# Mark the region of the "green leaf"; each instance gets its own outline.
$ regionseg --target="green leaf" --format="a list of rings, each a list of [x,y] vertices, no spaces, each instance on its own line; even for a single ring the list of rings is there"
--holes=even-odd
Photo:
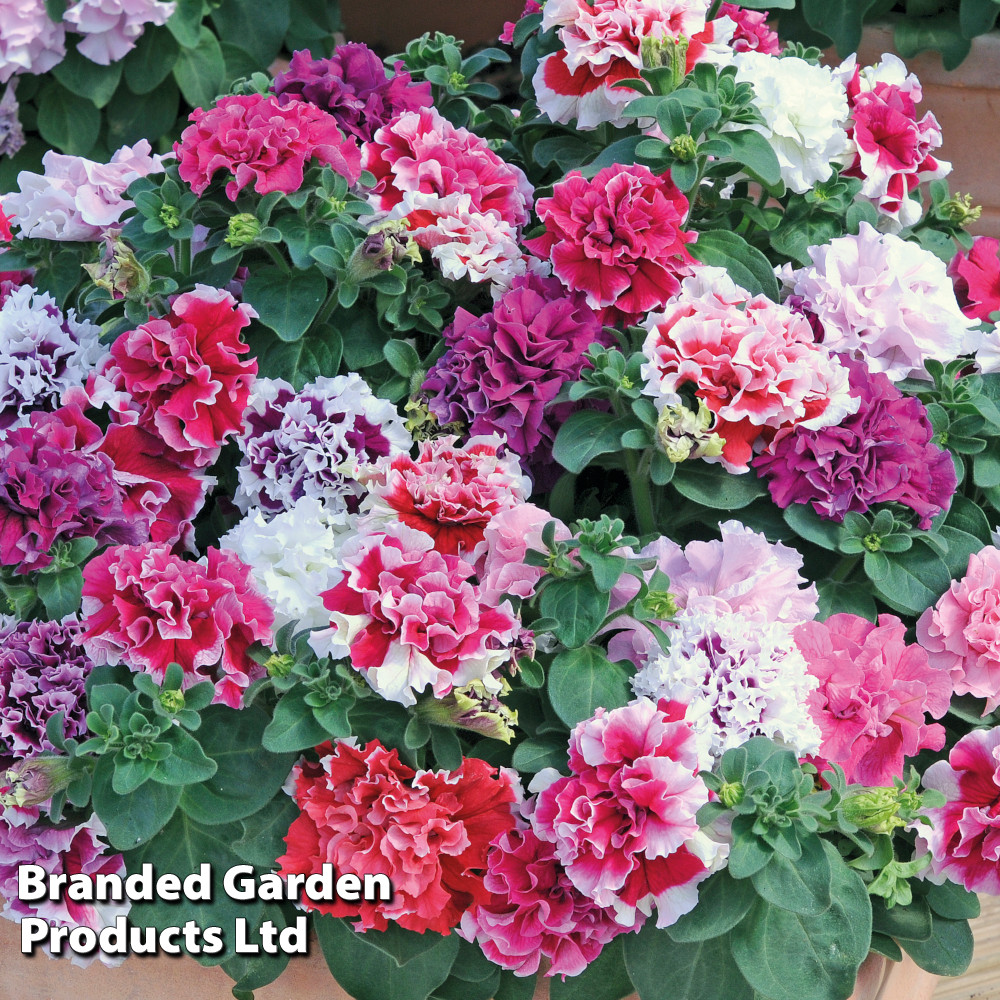
[[[567,740],[550,737],[526,739],[515,748],[512,763],[515,769],[521,773],[533,774],[545,768],[550,767],[565,771],[567,766]]]
[[[131,145],[147,136],[160,137],[173,127],[178,114],[180,96],[176,84],[170,77],[147,95],[136,95],[126,87],[119,87],[109,104],[105,113],[107,126],[107,145],[113,150],[125,144]]]
[[[945,523],[977,537],[984,545],[988,545],[992,542],[990,522],[980,507],[970,500],[960,494],[956,494],[952,499],[951,507],[948,512]]]
[[[410,378],[412,374],[420,369],[420,358],[413,346],[405,341],[392,339],[385,344],[384,351],[386,360],[394,371],[406,378]]]
[[[267,713],[255,706],[237,711],[222,705],[213,705],[202,713],[203,724],[200,735],[203,750],[218,764],[218,770],[212,778],[200,784],[184,787],[180,807],[195,821],[207,824],[226,823],[241,819],[254,813],[274,796],[285,780],[295,760],[295,753],[269,753],[262,745],[262,737],[268,721]]]
[[[893,961],[902,961],[903,955],[902,951],[897,943],[892,938],[873,931],[870,949],[874,952],[883,955]]]
[[[93,808],[106,827],[108,840],[118,850],[128,850],[151,839],[169,822],[177,807],[181,792],[179,787],[148,782],[141,790],[124,796],[115,794],[112,787],[113,760],[105,755],[98,762],[95,769],[92,797]]]
[[[755,990],[771,1000],[842,1000],[852,993],[859,966],[868,953],[871,934],[871,908],[866,887],[860,876],[848,868],[832,844],[822,842],[832,868],[831,906],[819,916],[805,916],[760,900],[732,933],[732,951],[740,970]]]
[[[232,844],[233,851],[245,862],[269,870],[275,867],[275,860],[286,852],[287,846],[284,839],[295,819],[301,814],[294,799],[281,792],[261,809],[241,821],[242,836]]]
[[[971,41],[963,35],[959,15],[954,13],[941,13],[932,18],[902,18],[896,21],[894,36],[894,45],[900,56],[908,60],[922,51],[935,50],[940,52],[945,70],[955,69],[968,55],[971,50]]]
[[[991,31],[996,23],[1000,10],[997,0],[962,0],[959,9],[960,29],[963,36],[969,39]]]
[[[950,881],[946,881],[939,885],[927,883],[926,898],[930,908],[935,915],[952,920],[971,920],[979,916],[981,911],[980,903],[977,895]]]
[[[758,478],[752,471],[741,475],[734,475],[725,471],[721,465],[713,465],[698,461],[687,461],[679,465],[671,483],[682,496],[712,509],[729,510],[741,509],[768,492],[764,481]]]
[[[269,66],[281,49],[282,42],[290,24],[291,16],[289,0],[269,0],[265,3],[251,4],[243,0],[224,0],[210,13],[218,37],[236,41],[254,57],[259,67]]]
[[[274,266],[256,269],[248,279],[244,287],[243,297],[258,313],[261,322],[277,333],[282,340],[293,342],[299,340],[305,333],[316,316],[327,295],[327,280],[316,270],[300,270],[288,272]]]
[[[734,147],[731,159],[742,164],[746,172],[770,187],[775,187],[781,183],[780,165],[776,154],[770,144],[760,133],[750,130],[726,132],[725,139]]]
[[[581,648],[566,650],[556,656],[549,671],[548,691],[552,706],[559,718],[571,728],[581,721],[592,717],[599,706],[609,711],[627,704],[632,696],[628,674],[620,664],[611,662],[599,647],[583,646]]]
[[[916,896],[911,903],[905,906],[897,904],[889,909],[880,897],[872,897],[873,928],[877,931],[900,941],[905,940],[923,941],[929,939],[932,932],[933,918],[926,900]]]
[[[960,976],[967,970],[972,960],[974,942],[972,932],[967,920],[948,920],[937,916],[933,921],[932,935],[925,941],[900,939],[900,943],[916,964],[926,971],[939,976]]]
[[[810,26],[830,37],[836,46],[838,55],[842,58],[855,51],[860,43],[864,16],[876,0],[839,0],[833,3],[828,0],[802,0],[802,9],[806,20]]]
[[[52,74],[72,95],[86,98],[98,109],[106,106],[117,89],[122,73],[122,62],[117,62],[104,67],[88,59],[73,48],[68,48],[65,58],[51,70]]]
[[[500,985],[495,994],[494,1000],[532,1000],[536,982],[536,974],[525,977],[516,976],[511,972],[505,970],[501,974],[501,980]]]
[[[74,566],[55,573],[40,573],[37,578],[37,592],[45,607],[48,617],[53,620],[58,620],[79,610],[80,606],[83,586],[83,576],[79,567]]]
[[[842,613],[854,614],[874,622],[877,615],[877,606],[873,597],[864,587],[859,587],[855,584],[821,579],[817,584],[818,596],[819,620],[825,620],[835,614]]]
[[[204,0],[177,0],[175,11],[168,21],[166,26],[169,32],[180,45],[190,48],[196,47],[199,43],[201,26],[205,5]],[[148,32],[158,37],[159,33]]]
[[[641,1000],[737,1000],[754,1000],[754,992],[734,962],[729,936],[725,935],[705,941],[678,943],[673,941],[664,930],[658,930],[650,919],[638,934],[623,935],[623,946],[625,963],[630,979],[637,989]]]
[[[202,26],[197,47],[181,49],[173,69],[173,76],[185,100],[195,108],[207,108],[213,103],[221,88],[225,73],[225,61],[217,38],[207,26]]]
[[[942,557],[952,577],[959,578],[966,574],[970,556],[980,551],[984,546],[983,541],[977,536],[952,526],[947,523],[938,530],[937,534],[947,541],[948,547],[947,553]]]
[[[455,731],[451,728],[438,726],[431,726],[430,738],[433,755],[438,768],[449,771],[458,770],[462,765],[463,757],[461,743]]]
[[[712,939],[727,933],[741,921],[757,898],[753,885],[749,879],[735,879],[724,868],[699,885],[697,906],[666,929],[670,937],[676,942],[693,942]]]
[[[201,825],[179,810],[159,836],[125,855],[127,871],[139,871],[142,864],[153,863],[157,875],[171,873],[183,879],[200,871],[202,864],[208,864],[214,880],[231,868],[242,863],[230,846],[240,835],[239,824]],[[232,899],[219,885],[212,886],[211,902],[185,899],[183,895],[178,903],[159,900],[133,907],[129,915],[130,922],[140,926],[161,928],[182,925],[192,919],[198,927],[218,926],[223,928],[223,934],[230,947],[235,940],[235,921],[241,917],[256,927],[263,906],[261,902],[242,902]],[[224,960],[226,955],[219,955],[218,960]],[[167,787],[150,785],[150,788]]]
[[[550,981],[549,992],[551,1000],[619,1000],[633,993],[633,986],[626,969],[622,944],[624,936],[620,936],[604,947],[596,959],[590,963],[582,973],[564,980],[554,976]]]
[[[459,948],[457,934],[438,938],[432,946],[401,966],[391,956],[368,941],[368,935],[357,934],[346,922],[325,915],[316,919],[314,924],[325,959],[336,981],[356,1000],[426,1000],[437,986],[447,978]]]
[[[539,610],[543,617],[552,618],[559,622],[559,627],[552,630],[556,637],[570,648],[582,646],[594,635],[608,614],[610,593],[598,591],[586,576],[566,579],[557,579],[546,586],[539,601]]]
[[[334,376],[338,373],[343,346],[340,335],[337,331],[324,325],[293,342],[275,340],[271,334],[267,335],[267,345],[258,355],[260,375],[272,378],[282,378],[289,382],[297,391],[320,376]]]
[[[940,596],[950,586],[951,575],[945,562],[918,539],[910,550],[879,560],[865,560],[865,570],[881,598],[891,607],[902,612],[917,615],[927,608],[935,604]]]
[[[989,441],[985,450],[974,457],[973,462],[973,478],[975,485],[985,489],[1000,486],[1000,439],[993,438]]]
[[[304,701],[309,691],[300,684],[284,694],[275,707],[272,718],[262,733],[262,744],[265,749],[273,753],[295,752],[316,746],[328,738],[326,730],[315,718],[313,711]]]
[[[90,152],[97,140],[101,122],[100,113],[92,101],[83,96],[73,93],[57,82],[51,82],[44,87],[38,99],[38,111],[37,128],[44,139],[64,153],[79,155],[85,155]]]
[[[570,472],[579,473],[596,457],[605,453],[621,451],[620,441],[622,432],[627,429],[627,423],[607,413],[593,410],[582,410],[571,414],[559,429],[553,448],[553,456],[557,462]]]
[[[687,247],[693,256],[704,263],[725,268],[736,283],[752,294],[764,294],[776,302],[778,298],[778,288],[771,264],[760,250],[750,245],[738,234],[725,230],[710,230],[698,234],[698,240]]]
[[[419,958],[442,942],[442,936],[434,932],[420,933],[404,929],[391,921],[385,931],[375,933],[363,939],[391,958],[397,967],[402,968],[414,960]]]
[[[831,903],[830,893],[832,876],[830,862],[823,848],[823,843],[817,835],[799,836],[803,849],[801,858],[793,862],[779,852],[775,852],[768,864],[752,877],[753,887],[762,898],[776,906],[806,915],[817,915],[826,911]]]
[[[174,36],[169,32],[146,30],[140,38],[134,50],[128,54],[123,63],[125,80],[130,90],[137,95],[149,93],[165,81],[176,63],[180,52],[180,47]]]
[[[839,550],[839,541],[844,532],[841,525],[827,519],[821,518],[810,504],[793,503],[784,510],[783,515],[784,520],[799,536],[824,548],[835,552]]]
[[[172,726],[159,738],[171,746],[172,752],[170,756],[158,763],[152,775],[153,780],[163,784],[182,785],[205,781],[212,777],[218,768],[216,762],[206,756],[197,740],[179,726]]]

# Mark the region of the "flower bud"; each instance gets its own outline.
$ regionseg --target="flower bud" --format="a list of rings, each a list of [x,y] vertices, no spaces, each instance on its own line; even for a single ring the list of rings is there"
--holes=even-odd
[[[275,654],[270,657],[263,665],[269,677],[283,678],[289,675],[295,663],[294,657],[288,654],[279,655]]]
[[[227,234],[223,241],[232,247],[239,247],[246,246],[254,242],[260,234],[262,228],[260,222],[252,213],[240,213],[230,217],[228,223]]]
[[[982,213],[982,206],[973,205],[971,193],[963,195],[956,192],[953,196],[941,204],[941,213],[946,219],[959,226],[964,226],[978,221]]]
[[[726,440],[712,430],[715,424],[715,418],[703,400],[699,399],[697,413],[682,404],[664,407],[659,417],[656,430],[658,443],[670,461],[677,463],[692,458],[717,457],[721,454]]]
[[[182,690],[168,690],[162,692],[159,697],[160,704],[169,713],[175,714],[181,711],[185,705],[185,698]]]
[[[670,151],[682,162],[689,162],[693,160],[697,154],[698,144],[694,137],[689,134],[683,134],[675,138],[670,142],[669,147]]]
[[[106,289],[115,300],[127,299],[135,301],[144,299],[150,284],[150,274],[137,259],[132,250],[120,237],[121,230],[112,228],[105,232],[101,253],[101,258],[98,263],[82,265],[97,286]]]
[[[64,756],[43,757],[39,756],[20,761],[6,772],[6,787],[0,788],[0,806],[13,806],[24,808],[40,805],[48,801],[52,796],[68,787],[79,773],[80,767],[72,758]]]
[[[656,38],[649,35],[643,39],[641,45],[641,55],[643,67],[647,69],[655,69],[665,67],[672,69],[667,90],[674,90],[680,85],[687,73],[687,54],[690,41],[682,35],[675,38]]]
[[[718,792],[718,796],[721,803],[728,808],[732,808],[737,805],[743,800],[745,793],[745,789],[742,783],[738,782],[724,782]]]
[[[477,680],[461,688],[456,688],[442,698],[429,699],[418,704],[415,709],[417,716],[429,723],[476,732],[509,744],[513,736],[513,728],[517,723],[517,714],[501,702],[498,696],[487,691],[482,681]],[[505,680],[500,694],[506,694],[511,689]]]

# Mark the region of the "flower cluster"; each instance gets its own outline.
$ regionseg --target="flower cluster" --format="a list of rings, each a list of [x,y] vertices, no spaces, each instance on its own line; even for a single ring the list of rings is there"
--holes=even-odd
[[[49,151],[42,157],[43,175],[23,170],[18,176],[19,190],[3,196],[4,210],[16,219],[19,237],[67,241],[95,241],[101,238],[107,228],[119,222],[132,203],[124,193],[133,180],[163,171],[164,161],[159,155],[152,155],[149,142],[142,138],[131,147],[123,146],[115,152],[108,163],[97,163],[86,158]]]
[[[215,701],[237,709],[250,682],[263,675],[263,669],[248,656],[247,649],[253,641],[270,642],[273,614],[266,600],[252,584],[249,568],[233,553],[210,548],[202,562],[187,562],[172,554],[164,544],[148,543],[137,546],[114,546],[88,562],[84,573],[83,614],[87,628],[81,643],[96,664],[124,664],[133,670],[147,672],[161,682],[170,663],[179,663],[183,670],[183,689],[207,679],[215,685]]]
[[[234,499],[244,512],[252,506],[259,506],[265,513],[274,514],[287,509],[303,495],[320,499],[330,511],[357,510],[358,501],[365,491],[358,478],[362,470],[380,458],[398,455],[409,449],[411,440],[394,406],[376,397],[361,377],[353,373],[347,376],[321,377],[297,393],[282,379],[258,379],[243,414],[245,429],[238,441],[244,457],[239,469],[240,484]]]
[[[380,59],[364,44],[350,43],[338,47],[329,59],[312,59],[308,51],[298,51],[293,54],[288,69],[275,77],[272,89],[282,105],[299,98],[330,113],[343,133],[364,142],[372,140],[377,130],[389,124],[398,114],[431,106],[430,84],[413,82],[401,63],[397,62],[393,76],[389,77]]]
[[[320,747],[319,763],[303,762],[294,768],[295,800],[301,811],[286,835],[287,853],[277,859],[281,874],[316,874],[324,863],[333,863],[338,874],[387,876],[393,889],[388,900],[358,904],[312,900],[303,896],[305,907],[336,916],[356,917],[358,929],[386,929],[389,919],[410,930],[448,932],[469,908],[490,898],[478,871],[485,868],[490,840],[514,826],[515,787],[509,774],[470,757],[456,771],[416,771],[400,762],[397,752],[375,741],[359,748],[346,742]]]

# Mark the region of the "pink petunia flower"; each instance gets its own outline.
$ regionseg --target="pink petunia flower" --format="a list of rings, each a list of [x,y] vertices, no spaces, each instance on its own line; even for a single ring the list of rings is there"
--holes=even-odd
[[[147,672],[160,682],[172,661],[183,667],[183,689],[209,679],[215,686],[214,702],[240,708],[245,689],[265,672],[246,652],[253,641],[271,642],[272,609],[253,584],[249,569],[234,553],[211,548],[200,562],[187,562],[172,554],[167,545],[152,542],[137,546],[115,546],[104,551],[85,565],[82,614],[87,629],[81,641],[95,664],[124,664],[134,671]]]
[[[1000,896],[1000,743],[1000,726],[989,730],[975,730],[962,737],[951,751],[947,761],[938,761],[929,767],[922,778],[924,787],[942,792],[948,801],[943,807],[924,808],[932,826],[916,825],[918,854],[929,852],[931,856],[931,871],[934,876],[947,879],[975,892]]]
[[[798,425],[813,429],[833,425],[858,409],[859,401],[850,397],[847,371],[824,347],[815,343],[808,320],[762,295],[753,296],[736,286],[720,268],[705,268],[683,284],[680,296],[663,312],[649,316],[643,352],[648,360],[641,371],[647,383],[644,391],[654,399],[658,409],[681,402],[679,391],[688,384],[718,419],[714,429],[725,441],[721,457],[704,461],[720,461],[729,472],[747,472],[753,453],[768,441],[779,428]]]
[[[387,875],[392,887],[391,900],[374,902],[349,903],[301,898],[306,909],[357,920],[356,929],[385,930],[391,920],[407,930],[448,934],[469,909],[491,898],[482,877],[490,841],[515,825],[511,809],[517,793],[513,772],[495,768],[480,759],[466,758],[456,771],[415,771],[399,761],[398,752],[373,741],[360,748],[346,742],[318,747],[320,762],[303,761],[294,768],[295,800],[301,811],[286,835],[287,852],[277,859],[279,874],[318,873],[324,863],[333,863],[337,874]]]
[[[93,388],[94,402],[109,402],[118,422],[138,425],[159,438],[193,468],[202,469],[215,461],[225,440],[243,429],[243,415],[257,370],[257,359],[239,360],[249,349],[240,334],[256,314],[248,305],[240,304],[226,291],[200,285],[176,298],[167,317],[153,319],[119,336],[111,346],[111,356]]]
[[[631,926],[618,923],[612,910],[600,906],[582,894],[573,884],[556,856],[554,847],[542,840],[530,829],[512,829],[493,841],[488,854],[484,884],[491,894],[490,899],[463,913],[460,934],[468,940],[477,941],[488,959],[502,968],[513,970],[516,977],[536,974],[543,956],[550,961],[545,976],[577,976],[598,957],[604,946],[620,934],[637,930],[646,918],[639,912]]]
[[[378,130],[373,141],[365,145],[362,166],[377,178],[369,200],[375,210],[389,212],[391,218],[407,218],[417,242],[424,246],[422,230],[440,219],[458,215],[461,209],[484,215],[491,213],[501,222],[516,229],[528,222],[533,190],[521,169],[507,163],[492,150],[486,141],[465,129],[454,126],[432,108],[402,113],[388,125]]]
[[[933,607],[926,609],[918,620],[916,628],[917,640],[928,650],[931,666],[950,672],[955,692],[987,699],[985,714],[992,712],[1000,703],[1000,551],[992,545],[970,555],[967,571],[961,580],[954,581]]]
[[[77,45],[77,50],[91,61],[105,66],[120,60],[134,48],[146,25],[163,26],[173,14],[177,6],[175,2],[158,2],[154,0],[77,0],[66,9],[63,19],[71,30],[85,36]]]
[[[794,629],[795,642],[807,660],[809,673],[819,679],[819,687],[808,696],[809,709],[823,734],[818,756],[844,768],[848,782],[891,788],[894,778],[903,778],[905,760],[925,749],[940,749],[944,744],[944,726],[926,723],[926,713],[937,719],[947,711],[953,687],[948,672],[931,664],[923,647],[905,642],[906,626],[894,615],[880,615],[877,625],[854,614],[835,614],[823,622],[806,622]]]
[[[552,197],[540,199],[537,206],[546,234],[525,242],[534,253],[551,261],[554,273],[570,291],[583,291],[591,308],[604,310],[604,318],[610,322],[617,318],[633,323],[650,310],[661,307],[680,290],[680,281],[698,266],[685,246],[697,237],[682,229],[689,202],[667,175],[657,176],[645,165],[605,167],[590,181],[574,170],[554,186]]]
[[[292,193],[301,187],[307,162],[314,160],[330,166],[353,184],[360,175],[361,154],[355,139],[345,140],[332,115],[307,102],[294,100],[283,105],[274,95],[253,95],[226,96],[207,110],[197,109],[188,117],[191,122],[175,145],[180,175],[199,196],[205,191],[218,171],[223,170],[232,176],[226,186],[227,197],[233,202],[241,190],[251,183],[258,194],[274,192]]]
[[[960,249],[949,264],[948,273],[953,282],[957,299],[964,314],[971,319],[987,322],[993,313],[1000,312],[1000,240],[992,237],[979,236],[974,239],[972,247],[967,251]]]
[[[363,535],[344,545],[340,560],[346,576],[337,586],[321,595],[330,614],[331,628],[313,633],[310,642],[319,655],[349,656],[352,665],[383,698],[406,705],[416,704],[415,694],[430,686],[437,698],[474,680],[491,680],[490,675],[507,661],[519,627],[508,601],[493,607],[484,602],[480,587],[473,583],[474,567],[457,556],[436,551],[431,536],[397,521],[384,526],[384,533]]]
[[[735,4],[723,2],[720,6],[717,18],[729,18],[734,24],[733,36],[730,42],[732,49],[737,52],[756,51],[773,56],[780,55],[782,47],[778,34],[767,25],[768,11],[750,10]]]
[[[697,884],[708,877],[724,848],[698,833],[697,810],[708,801],[708,791],[698,774],[698,742],[688,723],[673,720],[647,698],[608,712],[600,707],[592,719],[579,723],[571,733],[569,753],[570,777],[558,777],[539,792],[532,819],[533,828],[541,839],[551,843],[570,881],[583,895],[603,907],[613,908],[618,922],[632,927],[639,914],[650,915],[657,908],[657,927],[667,927],[697,905]]]
[[[368,481],[369,494],[361,508],[368,513],[363,525],[377,527],[397,520],[430,536],[436,550],[446,555],[461,555],[469,560],[475,558],[482,547],[485,529],[498,514],[524,502],[530,492],[530,484],[522,472],[516,456],[502,454],[503,440],[495,435],[471,438],[460,448],[454,435],[420,443],[416,460],[404,454],[378,462],[375,473]]]
[[[62,61],[66,53],[64,27],[50,19],[45,4],[36,0],[0,0],[0,21],[4,25],[0,38],[0,84],[5,83],[14,75],[24,73],[42,76]]]
[[[848,134],[853,143],[854,156],[842,175],[860,178],[862,182],[861,194],[873,201],[880,214],[894,221],[896,229],[915,224],[922,215],[921,201],[910,198],[911,192],[924,182],[946,176],[952,165],[931,155],[943,144],[941,130],[933,114],[928,112],[918,122],[916,106],[922,100],[922,91],[916,76],[906,73],[905,64],[895,55],[886,53],[877,65],[862,68],[857,65],[857,56],[853,53],[833,74],[846,85],[850,116]]]

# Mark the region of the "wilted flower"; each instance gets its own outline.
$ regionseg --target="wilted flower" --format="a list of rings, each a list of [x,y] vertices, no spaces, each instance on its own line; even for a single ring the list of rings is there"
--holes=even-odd
[[[499,693],[488,690],[482,681],[473,681],[463,687],[454,689],[442,698],[431,698],[419,702],[415,708],[415,714],[429,723],[474,732],[509,744],[514,735],[513,727],[517,725],[517,712],[508,708],[500,697],[510,692],[510,685],[504,680]]]
[[[665,405],[660,412],[657,424],[657,440],[661,448],[671,462],[677,463],[690,459],[720,457],[726,441],[714,430],[717,423],[716,417],[709,409],[704,400],[699,398],[697,402],[697,411],[690,410],[682,403],[675,405]]]
[[[101,251],[101,260],[97,263],[83,265],[95,285],[109,291],[115,300],[126,299],[143,300],[149,288],[150,278],[149,273],[136,257],[131,247],[121,239],[121,229],[109,228],[105,233]]]

